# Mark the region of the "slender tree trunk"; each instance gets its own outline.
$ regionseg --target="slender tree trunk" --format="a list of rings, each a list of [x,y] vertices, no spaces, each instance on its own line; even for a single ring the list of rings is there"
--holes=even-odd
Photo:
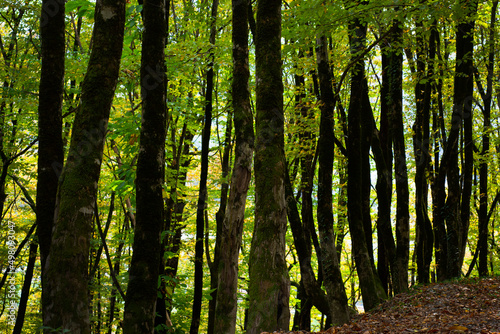
[[[457,59],[465,60],[465,66],[460,68],[460,72],[466,73],[467,77],[464,81],[462,76],[454,83],[459,85],[459,100],[463,107],[462,111],[464,124],[463,133],[463,144],[464,160],[462,164],[462,169],[461,182],[463,183],[461,197],[459,232],[459,256],[457,265],[457,275],[462,275],[461,269],[465,253],[470,222],[471,208],[471,198],[473,182],[474,159],[473,154],[474,149],[473,118],[472,98],[474,89],[473,65],[474,33],[474,22],[473,17],[477,11],[478,1],[464,1],[463,3],[471,6],[468,21],[460,25],[457,34],[457,50],[461,44],[465,50],[457,52]],[[463,83],[465,87],[460,87]]]
[[[393,273],[392,278],[395,293],[405,292],[408,288],[408,272],[410,237],[409,228],[409,197],[408,176],[406,164],[406,159],[402,102],[403,98],[402,89],[403,68],[402,41],[402,23],[396,18],[392,24],[391,43],[393,46],[390,51],[389,55],[390,59],[389,69],[389,115],[394,151],[394,164],[397,202],[396,213],[396,260],[397,272]]]
[[[368,130],[366,126],[366,118],[370,116],[367,110],[371,113],[368,95],[368,90],[363,61],[359,61],[353,68],[351,76],[351,96],[348,114],[348,137],[347,141],[348,161],[348,197],[349,225],[353,243],[353,252],[359,279],[365,310],[370,310],[387,297],[377,275],[374,271],[371,254],[366,240],[365,221],[367,220],[364,199],[364,188],[363,183],[367,181],[362,175],[370,172],[365,169],[370,166],[363,162],[368,159],[368,153],[364,147]],[[349,26],[350,41],[353,59],[364,49],[366,37],[366,26],[356,19]],[[373,122],[372,118],[368,121]]]
[[[445,199],[445,195],[439,173],[441,166],[440,158],[442,149],[440,143],[446,144],[447,140],[444,125],[443,94],[442,90],[444,81],[440,78],[445,74],[442,68],[439,72],[439,78],[435,87],[437,98],[434,102],[439,108],[433,108],[432,118],[433,130],[433,141],[434,161],[432,173],[431,193],[432,197],[432,208],[434,240],[436,271],[437,280],[443,280],[446,278],[447,264],[447,253],[446,230],[444,220],[441,214],[441,206],[437,203],[444,203]],[[446,48],[441,48],[440,35],[436,34],[436,42],[437,50]],[[437,59],[443,59],[440,52]],[[447,61],[447,56],[443,58]]]
[[[320,234],[321,259],[324,277],[324,284],[327,292],[330,309],[329,316],[334,325],[341,325],[349,322],[349,315],[347,305],[347,297],[343,283],[335,241],[334,222],[332,208],[332,178],[334,158],[334,152],[332,145],[334,134],[334,119],[335,97],[333,93],[328,55],[327,37],[322,36],[317,39],[317,55],[318,73],[320,85],[321,101],[320,137],[318,142],[319,160],[318,187],[318,205],[317,209],[319,236]]]
[[[42,314],[50,313],[48,307],[45,270],[45,262],[50,250],[51,236],[54,220],[54,215],[59,174],[62,168],[64,157],[62,135],[62,111],[65,53],[65,32],[64,1],[57,1],[44,0],[42,4],[42,18],[40,23],[42,68],[39,91],[38,122],[38,173],[36,203],[37,231],[38,242],[40,247],[40,256],[42,275]]]
[[[446,222],[447,259],[445,277],[438,277],[439,279],[461,277],[461,257],[463,240],[469,221],[472,172],[472,155],[466,152],[463,176],[464,187],[460,192],[460,186],[458,162],[458,149],[460,132],[463,124],[464,140],[472,150],[472,116],[473,72],[473,51],[474,43],[473,39],[474,21],[471,19],[477,10],[477,1],[470,2],[460,1],[463,6],[464,13],[457,26],[456,41],[456,56],[459,60],[456,64],[454,83],[453,108],[451,128],[441,162],[437,179],[438,202],[434,203],[439,211],[439,219]],[[445,184],[445,177],[447,181],[448,195],[446,199]],[[466,209],[465,203],[469,203]],[[470,149],[466,146],[465,150]],[[462,208],[460,205],[461,198]]]
[[[21,334],[24,323],[27,305],[30,293],[30,289],[34,271],[38,248],[38,244],[36,242],[32,241],[29,248],[29,257],[27,267],[24,276],[24,280],[21,292],[21,297],[19,303],[17,316],[15,324],[13,331],[13,334]]]
[[[384,47],[382,54],[382,82],[380,94],[381,107],[380,108],[380,131],[374,135],[372,142],[372,150],[374,154],[377,171],[377,180],[376,187],[378,203],[378,214],[377,225],[379,248],[378,255],[379,259],[378,268],[378,273],[386,293],[389,293],[390,279],[389,266],[392,267],[393,275],[396,270],[395,261],[396,248],[392,228],[392,221],[391,214],[393,182],[392,173],[392,161],[393,157],[392,148],[392,134],[390,130],[389,111],[390,70],[389,72],[390,58],[389,53],[385,49],[390,43],[388,40]]]
[[[217,302],[216,307],[214,332],[218,334],[229,333],[235,333],[236,329],[238,272],[239,253],[242,239],[246,199],[250,180],[254,145],[253,120],[250,103],[249,89],[248,26],[247,15],[248,5],[247,1],[232,0],[232,12],[233,70],[232,94],[233,100],[235,134],[236,138],[235,153],[235,162],[232,175],[228,206],[223,222],[221,232],[221,241],[220,260],[218,270]]]
[[[46,260],[44,276],[47,284],[43,287],[46,304],[46,311],[44,315],[44,326],[68,330],[72,333],[90,333],[88,294],[88,262],[92,221],[103,152],[104,140],[112,102],[118,78],[123,41],[125,14],[125,0],[100,0],[96,2],[94,36],[94,45],[92,50],[86,75],[82,87],[81,104],[76,114],[68,157],[60,179],[57,197],[54,226],[49,254]]]
[[[145,0],[142,11],[144,26],[141,65],[141,75],[142,115],[139,154],[137,164],[136,191],[136,224],[134,234],[133,253],[129,271],[129,280],[125,303],[123,326],[124,333],[152,333],[154,329],[155,311],[157,296],[160,256],[161,252],[160,243],[160,236],[164,222],[163,191],[166,127],[165,78],[164,55],[166,28],[165,5],[164,0]]]
[[[202,305],[203,283],[203,258],[204,252],[203,248],[206,205],[207,193],[208,161],[210,138],[212,120],[213,90],[213,84],[214,72],[213,68],[214,62],[214,56],[213,49],[211,49],[207,74],[207,83],[205,101],[205,114],[202,138],[201,166],[200,177],[199,197],[198,199],[196,221],[196,236],[194,266],[194,292],[190,331],[190,334],[197,334],[199,329]],[[209,41],[212,47],[215,43],[217,10],[219,1],[213,0],[210,18],[211,25]]]
[[[224,180],[221,185],[220,203],[219,208],[216,214],[216,243],[214,249],[214,260],[209,264],[210,268],[210,289],[214,291],[211,292],[211,300],[209,300],[209,304],[208,325],[207,334],[213,334],[214,332],[215,316],[219,283],[218,272],[221,259],[222,236],[223,222],[225,218],[228,201],[229,183],[227,179],[229,172],[232,148],[232,119],[227,121],[223,153],[221,161],[222,180]],[[206,246],[208,252],[208,237],[206,237]],[[228,116],[232,118],[232,114],[230,112]]]
[[[299,212],[297,208],[297,204],[295,200],[291,183],[288,173],[285,173],[285,192],[286,196],[288,220],[291,228],[297,253],[299,259],[301,278],[302,283],[307,296],[311,299],[312,303],[318,310],[324,314],[330,314],[330,307],[325,293],[321,286],[321,282],[316,279],[311,263],[312,252],[311,251],[310,239],[307,239],[307,235],[306,228],[302,226]]]
[[[295,74],[295,99],[297,111],[300,113],[297,117],[297,125],[299,128],[298,138],[300,147],[304,150],[305,154],[300,157],[301,175],[300,194],[302,201],[300,217],[298,213],[297,204],[295,200],[291,183],[289,180],[289,172],[285,176],[285,193],[287,204],[287,214],[294,239],[297,253],[301,270],[301,280],[296,298],[300,298],[300,310],[297,304],[297,313],[294,317],[294,325],[297,329],[306,330],[310,330],[311,322],[311,309],[313,305],[317,300],[310,297],[314,294],[321,295],[323,305],[315,306],[319,309],[325,309],[329,312],[326,297],[315,277],[314,272],[311,266],[312,246],[312,231],[315,230],[313,208],[313,181],[315,166],[314,154],[315,150],[316,142],[314,131],[312,127],[314,116],[314,111],[306,102],[306,94],[305,79],[304,75],[299,75]],[[303,52],[299,50],[299,57],[303,57]],[[316,290],[314,293],[310,293],[311,287]],[[322,270],[321,263],[318,267],[318,271]]]
[[[489,220],[488,213],[488,167],[490,144],[491,118],[491,108],[493,93],[493,75],[495,55],[495,30],[494,26],[496,22],[496,13],[498,5],[498,1],[494,1],[492,6],[491,13],[489,36],[489,53],[487,63],[487,85],[486,92],[481,88],[480,90],[484,105],[483,110],[483,124],[482,147],[481,154],[482,158],[479,170],[480,175],[479,215],[478,219],[479,221],[478,255],[479,261],[478,266],[479,276],[488,276],[488,267],[487,263],[488,253],[488,224]],[[479,88],[481,86],[478,78],[477,79]]]
[[[248,334],[255,334],[263,331],[288,330],[290,317],[289,304],[290,283],[285,258],[286,208],[285,204],[284,183],[285,168],[284,143],[283,88],[281,69],[281,0],[260,0],[257,4],[256,59],[256,118],[255,171],[255,189],[256,195],[254,232],[252,240],[249,263],[249,295]]]
[[[433,82],[434,68],[434,63],[436,52],[436,39],[437,29],[434,21],[431,26],[431,32],[429,40],[429,46],[427,62],[428,66],[427,73],[425,71],[426,64],[424,39],[421,33],[417,35],[417,74],[422,83],[419,81],[416,85],[415,89],[416,109],[416,115],[413,127],[413,143],[416,165],[415,182],[416,244],[415,248],[417,267],[417,281],[420,283],[430,283],[430,265],[432,260],[433,238],[432,226],[428,214],[428,180],[426,175],[430,172],[430,128],[431,82]],[[417,28],[423,29],[423,23],[418,23]]]

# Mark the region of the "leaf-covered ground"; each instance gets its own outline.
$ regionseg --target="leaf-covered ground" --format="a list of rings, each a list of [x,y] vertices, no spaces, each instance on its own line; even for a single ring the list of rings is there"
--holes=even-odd
[[[345,333],[360,333],[364,334],[379,333],[500,333],[500,277],[495,278],[461,280],[457,282],[440,283],[417,287],[406,293],[398,295],[381,305],[371,312],[360,315],[349,324],[342,327],[331,328],[322,333],[334,334]],[[307,333],[298,331],[290,333]]]

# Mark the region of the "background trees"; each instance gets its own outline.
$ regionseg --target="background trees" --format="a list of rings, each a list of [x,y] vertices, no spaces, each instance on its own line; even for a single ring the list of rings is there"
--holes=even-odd
[[[159,1],[168,10],[155,12],[155,2],[122,4],[123,41],[117,32],[101,47],[100,24],[109,24],[119,17],[109,2],[73,0],[63,4],[55,0],[25,4],[0,1],[0,75],[2,86],[0,105],[0,197],[2,241],[0,245],[1,331],[12,331],[8,306],[26,301],[26,313],[17,317],[25,332],[34,332],[43,324],[38,309],[50,316],[51,295],[72,275],[78,274],[79,295],[71,282],[71,296],[89,312],[74,317],[87,332],[120,332],[125,300],[138,300],[131,291],[145,292],[144,279],[134,282],[136,261],[142,247],[155,254],[145,258],[151,268],[148,322],[157,297],[157,312],[169,317],[176,332],[208,332],[208,295],[217,296],[211,312],[215,331],[240,332],[289,327],[311,329],[348,320],[347,307],[361,307],[360,294],[365,309],[417,282],[499,272],[497,211],[498,193],[498,82],[497,1],[409,1],[394,9],[393,2],[363,2],[293,1],[221,2]],[[268,329],[257,314],[264,306],[257,286],[280,281],[276,305],[265,309],[275,323]],[[151,158],[159,175],[142,171],[146,128],[150,123],[159,145]],[[141,204],[152,205],[154,201],[141,196],[141,178],[156,178],[155,209],[141,210]],[[59,211],[53,211],[56,178],[61,172],[63,156],[67,163],[59,187]],[[50,244],[58,246],[70,241],[65,235],[81,241],[52,251],[50,259],[63,261],[44,266]],[[166,28],[147,30],[151,12]],[[281,270],[262,269],[263,260],[276,260]],[[250,172],[256,125],[254,178]],[[33,268],[33,281],[23,284],[28,267]],[[106,103],[87,104],[107,92]],[[197,269],[196,305],[193,309],[195,265]],[[74,326],[46,320],[48,327]],[[147,123],[149,107],[159,118]],[[56,214],[58,227],[51,231],[52,216]],[[145,65],[146,52],[156,59]],[[202,173],[207,190],[200,192]],[[146,236],[141,247],[132,242]],[[142,234],[144,226],[158,230]],[[32,257],[39,243],[40,258]],[[70,292],[61,292],[61,304]],[[192,314],[200,315],[192,327]],[[277,257],[268,256],[275,246]]]

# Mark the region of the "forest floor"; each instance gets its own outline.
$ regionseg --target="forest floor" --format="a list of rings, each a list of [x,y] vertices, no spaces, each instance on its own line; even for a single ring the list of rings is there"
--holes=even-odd
[[[400,294],[380,305],[373,311],[359,315],[349,324],[342,327],[333,327],[321,333],[327,334],[356,333],[366,334],[379,333],[481,333],[485,334],[500,333],[500,277],[481,279],[477,278],[460,280],[455,282],[438,283],[414,287],[407,293]],[[289,332],[289,334],[304,334],[309,332],[301,331]],[[311,332],[308,334],[316,334],[321,332]]]

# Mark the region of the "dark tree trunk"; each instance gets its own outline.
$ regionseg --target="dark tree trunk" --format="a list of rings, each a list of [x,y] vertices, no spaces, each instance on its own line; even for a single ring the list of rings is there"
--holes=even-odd
[[[380,130],[377,135],[375,130],[372,146],[372,150],[374,154],[377,171],[377,180],[376,187],[378,203],[378,214],[377,227],[379,248],[378,255],[379,260],[378,265],[378,274],[386,293],[389,293],[390,279],[389,266],[392,266],[396,271],[395,262],[395,258],[396,248],[392,228],[391,210],[392,202],[392,141],[389,118],[389,104],[390,74],[389,70],[390,58],[388,51],[382,52],[382,83],[380,95],[381,106],[380,110]]]
[[[322,264],[325,288],[327,292],[330,309],[329,317],[334,325],[341,325],[349,322],[349,315],[347,305],[347,298],[340,270],[339,261],[335,242],[334,223],[332,208],[332,179],[334,156],[334,151],[331,143],[334,142],[334,119],[335,97],[333,92],[328,55],[327,37],[323,36],[317,39],[317,57],[318,73],[320,85],[321,103],[320,135],[318,143],[319,161],[318,184],[318,200],[317,215],[320,240],[321,256],[319,260]]]
[[[24,280],[21,292],[21,297],[19,303],[17,316],[14,328],[12,334],[21,334],[24,323],[27,305],[30,293],[31,284],[32,280],[37,256],[38,246],[37,242],[31,241],[29,249],[29,257],[25,273],[24,274]]]
[[[402,101],[403,99],[402,88],[403,74],[402,65],[403,61],[402,48],[402,33],[401,22],[395,18],[392,25],[391,41],[392,47],[389,53],[389,86],[388,90],[389,106],[389,118],[394,150],[394,163],[397,205],[396,210],[396,259],[395,263],[397,270],[393,271],[392,280],[395,293],[405,292],[408,288],[408,274],[409,252],[410,235],[409,230],[409,197],[408,176],[406,162],[404,130]]]
[[[44,273],[46,259],[49,253],[54,217],[58,179],[63,165],[64,157],[62,135],[62,111],[65,53],[65,30],[64,1],[57,1],[44,0],[42,4],[42,19],[40,24],[42,65],[39,92],[38,121],[38,174],[36,203],[37,235],[40,248],[40,256],[42,275],[42,314],[51,313],[46,309],[48,305],[46,283]],[[49,3],[59,8],[50,8]]]
[[[314,155],[315,149],[316,137],[311,126],[314,122],[314,110],[305,102],[306,94],[305,79],[304,75],[299,75],[295,74],[295,97],[297,117],[297,125],[299,128],[298,139],[302,150],[303,148],[305,153],[300,158],[300,170],[301,174],[300,187],[300,194],[302,201],[300,217],[298,213],[297,204],[293,195],[293,191],[291,183],[289,179],[289,172],[285,176],[285,193],[287,205],[287,214],[294,239],[299,260],[299,264],[301,272],[301,279],[297,295],[300,300],[300,309],[297,304],[297,313],[294,317],[294,328],[304,330],[310,330],[311,320],[311,309],[314,302],[310,295],[318,294],[321,289],[320,295],[324,304],[316,307],[319,309],[324,309],[329,312],[326,297],[315,277],[314,272],[311,266],[312,246],[311,240],[315,226],[314,221],[312,192],[313,193],[313,181],[315,165]],[[299,50],[299,57],[303,57],[303,52]],[[318,271],[321,272],[321,264],[318,264]],[[310,292],[312,286],[315,290],[314,294]],[[304,287],[307,283],[308,288]]]
[[[435,257],[436,269],[436,275],[438,280],[444,280],[446,276],[447,258],[446,227],[440,211],[442,207],[437,204],[445,202],[445,194],[441,186],[441,182],[439,173],[440,167],[440,152],[442,151],[441,142],[444,146],[447,141],[446,134],[444,128],[443,93],[442,94],[443,82],[441,78],[444,74],[442,68],[439,72],[439,78],[435,88],[437,97],[433,102],[438,105],[438,108],[433,108],[432,119],[433,128],[432,131],[434,135],[433,141],[434,161],[432,173],[431,193],[432,197],[432,209]],[[436,34],[436,42],[437,50],[446,49],[441,47],[440,38],[439,34]],[[443,59],[440,53],[438,59]],[[445,61],[448,58],[444,57]]]
[[[234,0],[232,4],[232,15],[233,69],[232,96],[233,100],[235,134],[236,138],[235,153],[235,162],[232,173],[228,207],[221,228],[221,241],[220,260],[218,268],[218,282],[214,332],[218,334],[229,333],[235,333],[236,329],[237,306],[238,302],[237,297],[239,252],[241,246],[244,221],[244,214],[248,189],[250,180],[254,145],[253,120],[250,103],[249,86],[249,76],[248,25],[247,16],[248,2]]]
[[[44,0],[42,6],[41,37],[42,68],[40,80],[38,134],[38,173],[37,196],[37,219],[38,227],[37,232],[40,248],[41,266],[43,271],[46,258],[49,252],[54,215],[58,178],[61,172],[64,158],[62,136],[62,110],[63,92],[65,49],[64,1],[57,1]],[[57,11],[55,7],[47,13],[50,8],[49,4],[58,6]]]
[[[359,279],[365,310],[370,310],[387,297],[374,268],[371,255],[372,253],[366,239],[367,232],[371,235],[371,231],[365,231],[366,213],[365,187],[363,183],[368,179],[362,176],[371,172],[367,169],[368,152],[365,147],[367,136],[371,135],[366,127],[367,122],[373,123],[373,118],[366,119],[371,113],[368,95],[368,90],[363,61],[359,61],[353,68],[351,76],[351,96],[348,114],[348,136],[347,140],[348,162],[348,197],[349,225],[353,243],[353,252]],[[364,49],[366,37],[366,25],[355,19],[349,26],[349,34],[353,59]]]
[[[416,113],[415,121],[413,127],[413,143],[416,165],[415,182],[416,244],[415,248],[417,267],[417,281],[420,283],[430,283],[430,265],[432,260],[433,240],[434,237],[431,224],[428,213],[428,180],[426,175],[430,172],[430,125],[431,87],[431,82],[433,82],[434,68],[434,63],[436,52],[436,34],[438,33],[434,22],[431,26],[431,30],[429,42],[428,58],[425,60],[425,43],[422,34],[417,34],[417,73],[419,80],[415,87]],[[423,29],[422,23],[418,23],[417,28]],[[425,70],[426,61],[428,65],[427,74]]]
[[[472,151],[472,116],[473,74],[473,49],[474,43],[473,38],[474,22],[471,18],[477,10],[477,0],[470,3],[461,0],[465,11],[457,26],[456,58],[460,60],[456,64],[454,83],[453,108],[451,127],[441,162],[436,182],[437,200],[435,204],[439,221],[437,226],[443,226],[443,220],[446,224],[446,264],[438,263],[438,268],[444,265],[446,272],[442,267],[438,274],[438,279],[445,279],[461,276],[461,258],[464,236],[469,223],[471,187],[472,183],[472,159],[471,152],[467,153],[469,147],[465,147],[466,157],[466,163],[462,176],[464,185],[461,192],[460,186],[458,160],[458,154],[459,138],[463,123],[464,140]],[[445,180],[447,178],[448,194],[446,199]],[[466,208],[464,203],[469,203]]]
[[[457,98],[457,102],[462,105],[462,115],[464,123],[463,134],[463,144],[464,160],[462,163],[462,174],[460,178],[462,186],[458,241],[459,249],[458,263],[456,265],[456,275],[462,276],[461,270],[465,253],[470,222],[471,210],[471,198],[473,182],[474,159],[473,154],[474,149],[473,118],[472,98],[474,89],[473,62],[474,38],[474,27],[475,21],[472,19],[477,11],[478,1],[463,1],[463,4],[469,6],[467,21],[459,25],[457,33],[457,58],[465,61],[464,67],[459,63],[460,69],[456,68],[458,73],[463,73],[467,76],[464,81],[463,74],[455,78],[455,84],[459,90],[454,91]]]
[[[228,201],[229,183],[227,180],[230,170],[230,161],[232,149],[232,114],[229,113],[230,120],[227,121],[224,146],[221,165],[222,177],[223,181],[221,185],[220,203],[219,208],[216,214],[216,243],[214,249],[214,258],[212,262],[209,262],[210,274],[210,289],[214,291],[211,292],[211,300],[209,300],[208,325],[207,334],[214,334],[215,315],[217,300],[219,280],[218,277],[218,272],[221,258],[222,234],[223,222],[225,218]],[[206,236],[206,246],[208,249],[208,239]]]
[[[260,0],[257,4],[256,61],[256,137],[254,165],[255,171],[255,191],[256,195],[254,232],[252,240],[249,263],[249,295],[248,334],[255,334],[263,331],[288,330],[290,317],[289,304],[290,283],[285,258],[286,211],[284,187],[285,164],[284,143],[283,89],[281,67],[281,0]]]
[[[205,114],[203,126],[202,143],[200,181],[199,194],[197,206],[196,225],[196,236],[194,266],[194,291],[192,311],[190,330],[190,334],[197,334],[199,329],[202,305],[203,283],[203,261],[204,251],[203,247],[204,235],[207,189],[208,165],[209,149],[212,119],[213,99],[212,100],[213,91],[214,69],[213,71],[214,53],[212,49],[211,48],[207,73],[207,83],[205,101]],[[219,1],[213,0],[210,18],[211,25],[209,42],[213,46],[215,43],[217,10]]]
[[[154,329],[155,311],[156,307],[160,257],[161,253],[160,238],[164,222],[163,194],[166,127],[165,79],[164,52],[166,40],[166,29],[165,4],[164,0],[145,0],[142,11],[144,27],[142,46],[141,67],[141,81],[142,113],[140,139],[140,146],[137,164],[136,189],[136,224],[134,232],[133,252],[129,272],[129,280],[126,297],[123,324],[123,333],[152,333]]]
[[[56,204],[55,221],[49,253],[46,260],[44,277],[46,281],[44,288],[47,312],[43,315],[45,327],[68,330],[72,333],[90,333],[88,294],[88,263],[92,222],[102,159],[105,135],[112,102],[118,78],[123,41],[125,14],[125,1],[109,0],[96,1],[94,36],[94,43],[82,89],[81,103],[75,117],[68,157],[60,178]]]
[[[330,314],[330,307],[325,293],[321,287],[321,283],[316,278],[311,263],[312,252],[311,251],[310,236],[308,239],[305,226],[302,224],[296,201],[294,197],[291,183],[288,173],[285,176],[285,192],[286,196],[288,220],[291,228],[297,253],[299,260],[302,285],[304,286],[305,293],[317,309],[324,314]]]
[[[493,84],[495,52],[495,32],[494,27],[496,20],[496,13],[498,5],[498,1],[494,1],[491,11],[489,45],[489,52],[487,62],[487,87],[485,92],[480,83],[479,79],[477,79],[484,105],[483,110],[483,124],[482,147],[481,154],[483,158],[480,165],[479,200],[479,225],[478,251],[478,255],[479,261],[478,266],[479,276],[488,276],[488,224],[489,220],[488,213],[488,156],[490,148],[490,138],[489,131],[491,131],[491,108],[493,93]]]

